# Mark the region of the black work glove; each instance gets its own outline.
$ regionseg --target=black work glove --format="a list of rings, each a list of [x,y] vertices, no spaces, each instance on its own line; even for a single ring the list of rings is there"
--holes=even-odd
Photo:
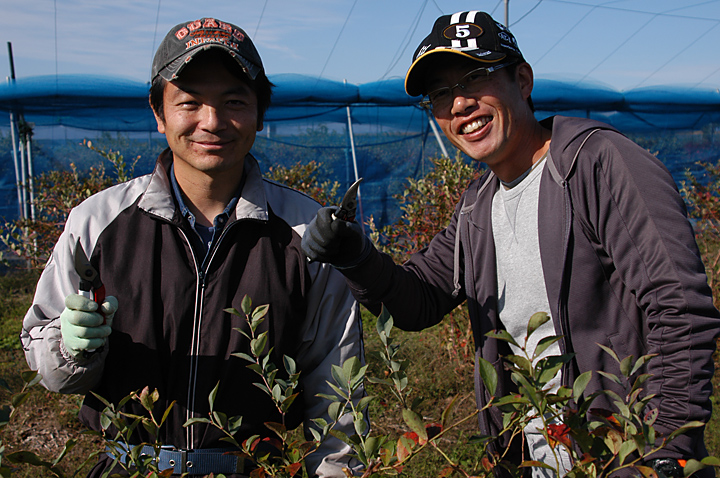
[[[338,218],[334,220],[333,215],[339,208],[333,206],[319,209],[316,216],[307,227],[302,238],[301,246],[303,251],[310,261],[316,261],[329,263],[339,269],[354,267],[363,261],[370,253],[372,249],[372,242],[363,234],[361,226],[357,223],[345,221]]]

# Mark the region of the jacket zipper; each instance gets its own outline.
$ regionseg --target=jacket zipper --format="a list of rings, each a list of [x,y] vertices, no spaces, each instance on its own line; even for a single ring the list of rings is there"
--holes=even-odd
[[[180,231],[191,252],[195,266],[197,280],[196,287],[196,295],[191,348],[191,360],[190,373],[188,387],[188,407],[186,411],[186,420],[193,418],[193,414],[192,410],[196,409],[195,404],[198,364],[197,358],[199,354],[200,338],[200,333],[203,316],[202,312],[203,308],[205,291],[206,287],[207,273],[212,262],[221,243],[226,235],[228,230],[238,222],[237,220],[226,225],[217,241],[213,245],[206,265],[204,269],[201,268],[190,241],[184,231],[180,227]],[[194,427],[186,427],[186,447],[189,449],[194,448]]]

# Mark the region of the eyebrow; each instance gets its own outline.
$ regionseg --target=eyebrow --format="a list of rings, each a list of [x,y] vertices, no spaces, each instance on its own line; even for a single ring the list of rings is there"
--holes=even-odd
[[[252,89],[248,86],[242,85],[244,86],[233,87],[221,93],[223,95],[244,94],[251,93]],[[183,85],[182,83],[178,82],[172,83],[180,90],[185,93],[192,95],[200,95],[200,92],[187,85]]]

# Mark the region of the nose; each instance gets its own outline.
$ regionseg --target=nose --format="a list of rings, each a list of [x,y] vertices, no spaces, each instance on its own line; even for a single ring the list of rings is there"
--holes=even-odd
[[[477,100],[473,95],[467,94],[464,88],[460,85],[456,85],[451,91],[452,97],[452,101],[451,114],[456,115],[463,114],[474,108],[477,104]]]
[[[226,125],[221,109],[211,105],[205,105],[203,106],[200,119],[200,127],[205,130],[210,131],[218,131],[224,129]]]

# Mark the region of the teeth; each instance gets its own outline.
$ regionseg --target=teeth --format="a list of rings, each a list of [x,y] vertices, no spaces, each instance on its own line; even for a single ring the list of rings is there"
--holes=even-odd
[[[473,132],[483,127],[492,120],[490,117],[484,117],[476,120],[464,126],[461,131],[462,134],[468,134]]]

